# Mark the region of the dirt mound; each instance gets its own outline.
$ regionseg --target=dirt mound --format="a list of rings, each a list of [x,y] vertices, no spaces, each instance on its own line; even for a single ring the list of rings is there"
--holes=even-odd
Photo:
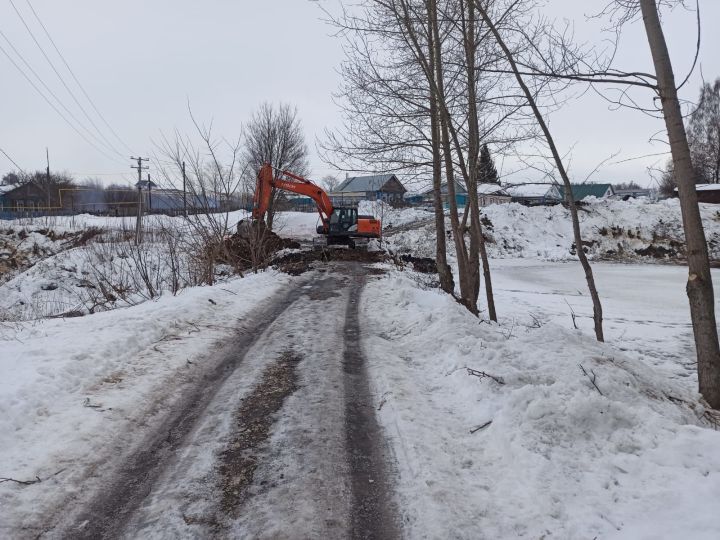
[[[240,270],[246,270],[252,268],[260,268],[268,265],[277,252],[286,249],[300,249],[300,245],[297,241],[281,237],[271,230],[262,222],[240,222],[236,233],[225,239],[223,249],[220,255],[220,262],[229,264]]]
[[[429,274],[433,273],[437,273],[437,267],[436,262],[434,259],[423,257],[416,257],[408,254],[400,255],[400,259],[405,263],[409,263],[413,265],[414,270],[421,273],[425,273]]]
[[[635,252],[639,255],[647,257],[652,257],[658,259],[674,258],[678,256],[677,251],[672,248],[668,248],[658,245],[652,244],[642,249],[636,249]]]
[[[372,263],[383,262],[389,260],[389,256],[385,252],[373,251],[368,251],[360,249],[328,248],[311,250],[289,253],[277,259],[272,263],[274,267],[283,272],[293,275],[299,275],[307,271],[312,269],[313,263],[320,262],[325,263],[333,261],[350,261]]]

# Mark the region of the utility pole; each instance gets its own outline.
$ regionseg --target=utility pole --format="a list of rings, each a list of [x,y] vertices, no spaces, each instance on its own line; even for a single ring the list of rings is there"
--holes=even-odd
[[[186,165],[184,161],[182,163],[183,191],[183,209],[184,217],[187,218],[187,210],[186,187]]]
[[[136,230],[136,235],[135,242],[138,246],[142,241],[142,171],[148,169],[148,167],[143,165],[143,161],[150,161],[149,158],[135,157],[130,158],[137,161],[137,165],[130,167],[138,171],[138,182],[137,186],[138,190]]]
[[[47,203],[48,211],[51,206],[51,194],[50,196],[51,184],[50,168],[49,159],[49,149],[50,148],[46,147],[46,158],[47,162],[46,173],[46,185],[47,199]]]
[[[147,176],[148,186],[148,196],[149,200],[148,207],[148,212],[151,213],[152,211],[152,187],[151,176],[149,172]]]

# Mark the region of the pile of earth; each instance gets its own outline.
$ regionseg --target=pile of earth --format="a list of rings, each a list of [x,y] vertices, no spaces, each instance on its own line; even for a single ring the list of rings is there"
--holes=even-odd
[[[263,222],[240,222],[236,233],[224,239],[224,247],[220,256],[220,262],[229,264],[240,270],[267,266],[277,252],[287,249],[300,249],[300,243],[294,240],[281,237],[271,230]]]
[[[397,267],[403,268],[410,264],[415,271],[423,273],[437,273],[436,263],[433,259],[418,257],[406,254],[399,256],[383,251],[369,251],[362,249],[349,249],[341,248],[326,248],[292,252],[284,255],[273,261],[273,266],[280,271],[293,275],[299,275],[311,269],[314,263],[325,263],[337,261],[369,263],[393,262]]]
[[[324,247],[320,249],[305,250],[288,253],[274,260],[272,264],[277,269],[291,275],[299,275],[311,269],[316,262],[326,263],[334,261],[349,261],[369,263],[377,263],[392,260],[387,253],[380,251],[369,251],[361,249],[338,248]]]

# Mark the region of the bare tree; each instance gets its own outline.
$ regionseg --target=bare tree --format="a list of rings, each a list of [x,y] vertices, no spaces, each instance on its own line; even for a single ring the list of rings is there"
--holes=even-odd
[[[489,272],[481,228],[479,216],[477,190],[480,144],[491,141],[501,146],[516,143],[521,129],[507,121],[520,110],[514,98],[505,99],[501,76],[485,74],[482,67],[498,59],[484,30],[478,26],[472,3],[460,0],[378,0],[365,3],[366,9],[356,18],[347,18],[338,25],[358,36],[350,45],[351,57],[343,72],[346,76],[345,109],[349,118],[348,137],[330,147],[343,157],[383,163],[390,169],[432,175],[437,235],[436,258],[442,288],[451,293],[454,289],[453,277],[447,262],[445,239],[446,200],[457,263],[460,299],[473,313],[477,313],[481,257],[486,277]],[[455,184],[464,184],[470,193],[464,214],[457,206]],[[490,317],[495,318],[491,284],[486,281]]]
[[[243,157],[247,172],[254,180],[264,163],[269,163],[275,168],[289,171],[301,176],[309,175],[308,151],[301,122],[296,108],[288,104],[281,104],[277,106],[269,103],[263,103],[259,108],[245,127]],[[278,191],[273,189],[270,205],[266,217],[266,225],[272,230]]]
[[[595,333],[597,341],[604,341],[602,306],[595,282],[591,266],[584,251],[577,209],[573,196],[571,182],[562,158],[543,114],[536,99],[536,93],[532,92],[526,82],[525,77],[518,66],[515,56],[506,43],[496,24],[490,16],[487,8],[488,2],[474,0],[482,18],[502,50],[522,92],[542,131],[558,172],[565,187],[566,201],[570,211],[577,256],[582,266],[593,304],[593,316]],[[514,5],[520,4],[520,0],[515,0]]]
[[[239,189],[243,172],[238,165],[242,147],[241,137],[232,142],[222,139],[219,143],[209,126],[200,125],[190,113],[200,142],[196,143],[190,138],[177,133],[174,141],[164,139],[158,150],[162,157],[155,160],[162,165],[156,171],[156,179],[162,186],[178,189],[183,183],[181,172],[186,163],[186,184],[188,205],[193,209],[184,222],[185,234],[181,235],[185,250],[191,254],[198,283],[213,284],[215,277],[215,265],[219,260],[231,264],[240,272],[242,266],[226,241],[236,226],[228,212],[224,210],[224,202],[232,199]],[[178,209],[182,209],[183,202],[181,190],[176,200]]]
[[[320,179],[320,184],[324,187],[327,192],[333,192],[340,186],[341,182],[337,177],[329,174]]]
[[[715,300],[707,246],[695,188],[695,175],[671,61],[659,15],[656,0],[638,0],[643,19],[657,78],[657,89],[669,138],[687,245],[689,276],[686,288],[689,300],[698,360],[698,374],[700,391],[711,406],[720,409],[720,354],[714,304]]]
[[[705,183],[720,183],[720,77],[712,85],[707,83],[702,86],[698,105],[691,114],[688,125],[688,137],[692,160],[698,181]]]
[[[609,0],[598,17],[608,19],[614,36],[618,38],[625,23],[642,18],[654,66],[654,73],[620,70],[614,67],[616,45],[605,58],[572,43],[572,36],[556,32],[548,25],[543,29],[549,51],[544,51],[535,43],[534,50],[540,53],[534,62],[525,62],[513,69],[518,77],[536,77],[608,85],[616,90],[615,97],[606,96],[614,105],[625,106],[664,120],[672,157],[671,175],[676,179],[687,246],[689,275],[686,289],[689,301],[698,360],[698,371],[700,391],[711,406],[720,408],[720,355],[714,307],[714,295],[706,240],[699,209],[696,190],[697,172],[693,166],[691,151],[685,126],[678,91],[689,79],[690,73],[677,85],[660,17],[660,6],[673,7],[684,4],[683,0]],[[646,89],[654,93],[652,105],[643,105],[632,91]],[[698,60],[700,15],[697,3],[698,39],[694,67]],[[515,28],[516,33],[525,34],[524,28]],[[664,180],[662,184],[670,184],[669,180]]]

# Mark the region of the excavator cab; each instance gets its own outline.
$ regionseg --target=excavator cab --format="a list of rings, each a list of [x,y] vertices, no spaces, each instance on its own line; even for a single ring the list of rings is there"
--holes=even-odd
[[[323,225],[318,225],[317,230],[318,234],[326,235],[328,245],[346,245],[353,247],[357,244],[358,240],[366,241],[371,238],[379,238],[381,233],[380,228],[380,221],[369,215],[359,215],[356,207],[334,207],[333,211],[329,218],[327,228]]]
[[[356,231],[357,227],[358,213],[356,208],[335,207],[333,213],[330,217],[329,228],[329,234],[332,235],[336,234],[341,235]]]

